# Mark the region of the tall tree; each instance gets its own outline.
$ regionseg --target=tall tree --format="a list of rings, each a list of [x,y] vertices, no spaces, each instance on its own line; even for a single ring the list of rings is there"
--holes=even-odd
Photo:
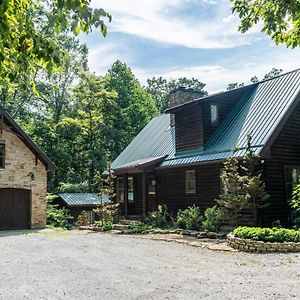
[[[254,26],[256,24],[261,23],[263,24],[262,31],[271,37],[276,44],[285,43],[287,47],[295,48],[300,46],[300,0],[290,0],[286,1],[280,0],[255,0],[251,1],[245,0],[231,0],[233,7],[232,11],[237,13],[241,21],[239,28],[240,32],[244,33]]]
[[[109,91],[115,91],[117,94],[117,104],[120,110],[115,113],[113,117],[114,119],[115,136],[113,138],[114,143],[111,149],[111,155],[113,159],[123,150],[140,131],[158,112],[154,101],[150,94],[143,88],[133,74],[130,68],[120,61],[116,61],[108,71],[105,77],[105,88]]]
[[[185,77],[182,77],[178,79],[173,79],[169,81],[161,77],[153,77],[152,79],[148,79],[146,89],[152,96],[156,100],[156,105],[161,113],[162,113],[169,107],[170,103],[170,97],[169,95],[171,91],[181,87],[191,88],[199,93],[199,97],[208,95],[206,94],[208,93],[204,90],[205,84],[201,82],[197,79],[193,78],[190,79]]]

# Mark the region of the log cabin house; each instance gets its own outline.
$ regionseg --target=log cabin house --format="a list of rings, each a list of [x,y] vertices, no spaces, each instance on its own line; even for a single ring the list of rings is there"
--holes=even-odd
[[[214,205],[221,189],[219,176],[225,159],[233,155],[233,149],[237,148],[236,156],[241,158],[245,153],[247,135],[252,134],[252,148],[264,161],[263,174],[267,190],[271,197],[270,204],[263,213],[262,220],[265,225],[269,224],[278,219],[285,224],[290,212],[289,202],[293,186],[299,182],[300,168],[300,69],[266,80],[236,89],[199,98],[196,93],[189,89],[178,89],[171,94],[170,108],[166,110],[165,114],[155,117],[137,136],[117,158],[111,165],[117,176],[117,198],[123,205],[125,215],[145,215],[155,209],[158,204],[166,204],[171,213],[175,214],[177,210],[195,204],[203,210]]]

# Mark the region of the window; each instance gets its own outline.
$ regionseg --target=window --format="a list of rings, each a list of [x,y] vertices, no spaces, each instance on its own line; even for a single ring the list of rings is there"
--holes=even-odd
[[[185,186],[186,194],[195,194],[196,192],[196,175],[195,170],[190,170],[185,172]]]
[[[128,177],[128,201],[129,203],[132,202],[130,203],[134,202],[134,178],[132,177]]]
[[[5,144],[1,143],[3,144],[0,144],[0,168],[5,168]]]
[[[300,166],[292,167],[293,166],[289,166],[285,167],[285,172],[286,190],[286,198],[288,202],[291,200],[293,188],[298,184],[300,183],[300,179],[299,181],[300,175]]]
[[[123,177],[119,177],[117,181],[117,195],[118,201],[123,203],[124,201],[124,179]]]
[[[87,215],[89,224],[93,224],[95,220],[95,215],[93,211],[87,211]]]
[[[211,125],[214,126],[218,126],[219,124],[219,117],[218,106],[214,104],[211,104],[210,107],[211,121]]]

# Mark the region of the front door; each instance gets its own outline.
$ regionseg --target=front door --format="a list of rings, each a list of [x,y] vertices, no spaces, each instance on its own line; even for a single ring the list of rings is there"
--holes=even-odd
[[[156,179],[154,175],[149,175],[147,181],[147,213],[152,212],[156,210]]]

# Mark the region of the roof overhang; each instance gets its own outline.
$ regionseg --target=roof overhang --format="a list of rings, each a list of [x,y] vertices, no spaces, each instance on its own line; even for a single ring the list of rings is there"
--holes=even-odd
[[[21,139],[31,152],[45,165],[46,169],[47,170],[52,171],[57,169],[56,165],[54,164],[42,150],[42,149],[37,146],[32,140],[23,130],[4,109],[0,108],[0,118],[9,126],[11,131],[20,139]],[[6,129],[4,128],[3,127],[1,123],[0,127],[4,130]]]
[[[160,156],[158,157],[154,157],[143,159],[137,160],[128,164],[122,166],[118,168],[114,169],[114,172],[117,174],[128,173],[140,173],[147,170],[153,169],[157,166],[164,160],[166,156]]]

